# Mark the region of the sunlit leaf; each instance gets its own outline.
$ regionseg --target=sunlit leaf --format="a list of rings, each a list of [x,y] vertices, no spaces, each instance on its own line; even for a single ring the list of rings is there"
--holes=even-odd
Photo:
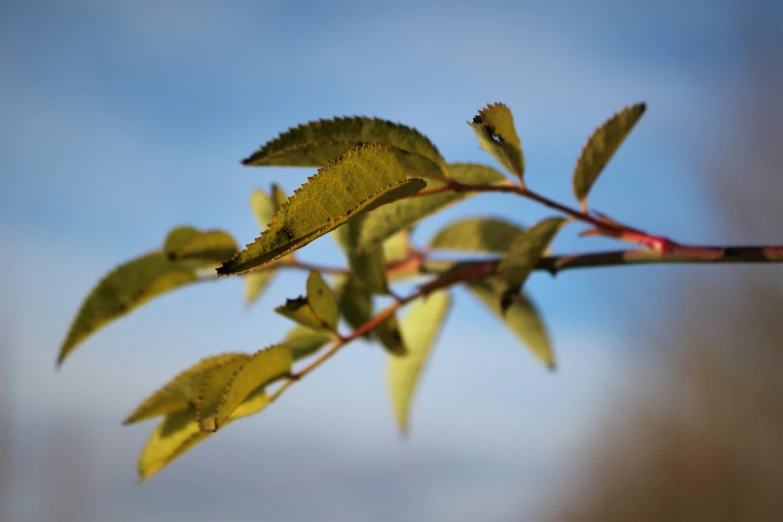
[[[586,208],[586,198],[592,186],[599,175],[643,114],[646,108],[644,102],[627,107],[616,113],[595,130],[585,144],[576,165],[573,177],[573,188],[575,196],[585,210]]]
[[[196,419],[196,410],[191,408],[168,415],[154,430],[141,453],[138,463],[138,472],[140,479],[144,480],[155,474],[198,443],[211,436],[211,433],[201,431],[199,424]],[[257,413],[263,409],[269,402],[269,398],[263,389],[259,389],[245,400],[243,404],[233,412],[231,416],[225,423],[226,425],[237,419]]]
[[[520,140],[516,131],[512,114],[509,108],[500,102],[481,109],[470,125],[478,137],[481,147],[492,155],[502,165],[510,172],[515,174],[522,180],[524,173],[525,164]]]
[[[398,263],[406,259],[410,256],[412,248],[410,238],[410,229],[404,229],[392,235],[384,241],[382,246],[384,254],[384,257],[387,263]]]
[[[316,316],[332,330],[336,328],[339,317],[339,311],[337,301],[332,290],[318,271],[311,270],[308,277],[306,285],[307,299]]]
[[[534,267],[543,256],[552,240],[566,220],[559,217],[544,219],[527,230],[517,235],[498,266],[498,271],[506,282],[509,288],[517,289],[521,287]]]
[[[327,324],[315,313],[306,296],[302,296],[292,299],[286,299],[286,303],[274,309],[277,313],[301,325],[315,329],[322,329],[327,328]]]
[[[406,354],[407,350],[404,340],[401,333],[399,322],[395,314],[378,325],[372,332],[374,336],[378,339],[387,351],[393,355],[398,356]]]
[[[358,145],[373,143],[390,145],[423,157],[440,166],[444,166],[444,160],[430,140],[413,128],[380,119],[363,117],[346,117],[327,120],[312,121],[288,130],[264,145],[255,153],[243,161],[244,165],[261,166],[280,166],[321,167]]]
[[[487,217],[472,217],[457,220],[447,225],[438,231],[430,241],[429,246],[432,249],[469,252],[494,252],[503,253],[507,251],[513,241],[524,229],[517,225],[501,218]]]
[[[197,231],[184,238],[180,241],[172,248],[165,251],[170,260],[190,260],[210,262],[221,262],[234,255],[238,250],[236,242],[232,236],[226,232],[221,230],[211,230],[203,232]]]
[[[335,334],[324,330],[318,330],[299,325],[290,331],[282,342],[287,347],[291,350],[294,361],[308,356],[316,352],[325,345],[335,340]]]
[[[389,383],[394,412],[398,422],[401,432],[407,433],[409,425],[409,419],[412,400],[423,371],[431,354],[431,349],[444,322],[450,303],[449,295],[445,292],[434,292],[414,303],[403,320],[402,327],[402,334],[408,350],[404,356],[390,357],[388,371]]]
[[[170,252],[176,248],[181,243],[185,240],[199,233],[199,230],[191,226],[180,226],[172,229],[167,235],[164,241],[163,248],[163,252],[166,253]]]
[[[215,367],[235,359],[242,359],[248,356],[242,353],[229,353],[206,358],[182,372],[142,402],[126,419],[123,423],[128,424],[187,409],[194,406],[198,399],[203,381],[209,371]]]
[[[362,225],[358,243],[358,249],[362,250],[377,244],[399,231],[408,228],[423,219],[457,202],[473,196],[478,192],[462,191],[458,192],[449,191],[431,195],[419,196],[394,202],[377,209],[368,214]],[[495,169],[484,165],[459,163],[449,165],[449,171],[453,179],[464,184],[491,184],[502,183],[506,181],[503,175]],[[427,190],[444,186],[443,182],[435,180],[427,180]]]
[[[263,294],[275,275],[275,270],[258,270],[247,274],[244,276],[245,292],[245,302],[248,307],[252,306]]]
[[[421,190],[426,184],[421,179],[408,179],[400,159],[404,154],[397,150],[379,145],[368,145],[348,151],[339,159],[322,168],[303,185],[280,209],[272,222],[257,240],[218,269],[218,274],[222,275],[242,273],[277,259],[305,245],[349,221],[353,217],[383,205],[409,196]]]
[[[523,293],[515,294],[506,310],[502,310],[501,299],[507,287],[505,282],[499,278],[495,277],[473,282],[467,284],[468,289],[503,321],[514,334],[518,336],[533,353],[539,359],[549,368],[554,368],[555,364],[554,354],[546,327],[536,307],[529,297]]]
[[[232,368],[233,372],[229,376],[226,370],[212,371],[202,385],[202,392],[197,408],[199,425],[203,431],[215,431],[220,428],[236,409],[254,392],[285,376],[290,374],[293,358],[291,350],[286,345],[276,345],[259,351],[245,359],[240,360],[240,364]]]
[[[252,191],[250,197],[250,203],[251,209],[256,220],[262,230],[266,228],[268,224],[272,221],[277,210],[279,208],[273,197],[269,195],[261,189],[259,188]]]
[[[76,347],[90,335],[111,321],[127,314],[153,298],[182,286],[199,281],[197,273],[193,267],[183,262],[169,261],[163,253],[154,252],[125,263],[115,269],[103,278],[85,299],[59,351],[58,364],[62,362]]]

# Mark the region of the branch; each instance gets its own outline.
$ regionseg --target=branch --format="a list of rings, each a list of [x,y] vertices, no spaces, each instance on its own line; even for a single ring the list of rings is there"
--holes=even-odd
[[[636,249],[550,256],[542,258],[535,267],[535,270],[545,270],[554,275],[562,270],[582,268],[593,268],[647,264],[713,264],[736,263],[783,263],[783,246],[698,246],[678,245],[665,253],[660,253],[647,249]],[[440,274],[453,270],[458,263],[449,260],[427,260],[422,266],[422,272]],[[500,260],[463,261],[459,263],[462,267],[477,266],[489,273],[495,269]]]
[[[620,223],[604,218],[597,218],[587,212],[566,206],[539,194],[523,186],[511,183],[490,185],[486,184],[464,184],[451,180],[447,184],[431,189],[426,189],[417,193],[414,197],[427,196],[449,191],[462,192],[492,192],[511,193],[530,199],[550,208],[554,209],[574,219],[591,225],[603,232],[604,234],[618,239],[643,245],[656,252],[665,253],[679,246],[677,243],[665,237],[652,235]]]

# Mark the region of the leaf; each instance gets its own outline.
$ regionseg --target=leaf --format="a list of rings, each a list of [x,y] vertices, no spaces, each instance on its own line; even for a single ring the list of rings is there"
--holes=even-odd
[[[164,241],[163,248],[163,252],[167,253],[175,249],[180,243],[194,235],[198,234],[199,230],[191,226],[179,226],[171,230],[167,235]]]
[[[467,284],[468,289],[491,310],[528,346],[535,356],[551,369],[555,368],[555,360],[547,330],[538,310],[528,296],[522,293],[515,295],[509,306],[504,312],[501,306],[501,298],[506,289],[506,284],[502,279],[495,277],[473,282]]]
[[[179,374],[160,389],[146,399],[124,420],[122,424],[129,424],[149,419],[158,416],[185,410],[195,405],[198,399],[202,383],[209,371],[219,365],[238,359],[246,358],[247,354],[239,353],[228,353],[204,359]]]
[[[421,190],[426,185],[421,179],[406,179],[406,174],[400,159],[403,154],[394,149],[377,145],[353,149],[321,169],[313,176],[282,206],[269,226],[254,243],[218,268],[218,275],[239,274],[268,263],[304,246],[310,242],[344,224],[356,216],[385,204],[407,197]]]
[[[184,238],[180,241],[172,248],[166,250],[169,260],[191,260],[211,262],[220,262],[224,261],[235,254],[238,248],[236,242],[232,236],[226,232],[221,230],[210,230],[205,232],[197,231]]]
[[[508,288],[518,289],[522,286],[532,270],[544,254],[552,240],[566,220],[559,217],[544,219],[527,230],[521,233],[515,238],[498,267],[499,273],[507,283]]]
[[[250,203],[251,209],[256,220],[262,230],[266,228],[268,224],[272,221],[279,207],[273,197],[265,193],[262,189],[259,188],[252,191],[250,197]]]
[[[370,293],[357,277],[350,275],[340,289],[338,303],[342,315],[350,326],[355,330],[369,321],[372,315],[373,304]]]
[[[259,270],[247,274],[244,276],[245,282],[245,302],[247,307],[252,306],[262,295],[276,274],[276,270]]]
[[[170,414],[155,428],[141,454],[138,463],[138,473],[141,480],[145,480],[158,472],[192,447],[213,434],[201,431],[196,418],[196,412],[194,408],[189,409]],[[269,402],[269,396],[261,389],[254,393],[238,408],[234,412],[225,424],[232,422],[237,419],[257,413],[263,409]]]
[[[430,356],[431,349],[444,322],[450,305],[450,299],[447,292],[434,292],[418,301],[413,305],[403,321],[402,332],[408,351],[404,356],[390,358],[388,365],[388,375],[392,401],[395,414],[402,434],[408,432],[411,403],[423,371]]]
[[[378,339],[387,351],[393,355],[398,356],[405,355],[408,351],[401,333],[399,323],[396,315],[393,315],[378,325],[372,332]]]
[[[125,315],[155,297],[185,285],[198,282],[199,278],[194,268],[182,262],[170,261],[161,252],[153,252],[127,262],[116,268],[102,279],[86,298],[76,316],[60,349],[58,359],[58,365],[82,342],[93,333],[111,321]]]
[[[308,356],[316,352],[325,345],[333,341],[335,338],[334,334],[323,330],[316,330],[304,326],[298,325],[290,331],[282,342],[287,347],[291,350],[295,361]]]
[[[311,270],[308,277],[306,285],[307,299],[315,315],[331,330],[335,330],[339,319],[339,311],[337,301],[331,289],[318,271]]]
[[[286,345],[275,345],[259,351],[245,359],[240,359],[240,364],[221,371],[213,372],[203,383],[201,397],[197,405],[197,418],[202,431],[217,431],[234,412],[253,393],[279,379],[290,374],[293,361],[292,351]],[[229,369],[234,369],[227,380]]]
[[[474,217],[461,219],[448,224],[437,232],[430,241],[429,245],[430,249],[472,252],[506,252],[513,241],[524,229],[517,225],[501,218],[487,217]]]
[[[400,200],[377,209],[367,215],[362,226],[357,247],[362,250],[379,243],[397,232],[410,227],[419,221],[457,202],[473,196],[478,192],[459,191],[448,191],[435,194]],[[505,182],[504,176],[496,170],[488,166],[473,164],[458,163],[449,165],[451,176],[457,181],[464,184],[493,184]],[[427,189],[442,187],[445,183],[435,180],[427,180]]]
[[[294,299],[286,299],[285,304],[277,307],[274,311],[295,322],[304,326],[315,329],[324,329],[327,325],[315,312],[305,296],[301,296]]]
[[[398,263],[405,260],[411,255],[412,249],[410,238],[410,229],[404,229],[392,235],[384,241],[382,247],[385,259],[387,263]]]
[[[274,200],[277,210],[288,200],[288,197],[283,189],[277,184],[273,183],[272,186],[272,196]]]
[[[358,239],[364,222],[369,214],[365,214],[352,220],[344,226],[335,230],[334,237],[345,253],[348,260],[351,273],[359,279],[370,294],[388,294],[388,287],[386,271],[386,263],[383,250],[379,248],[371,248],[359,253],[357,247]]]
[[[481,147],[492,155],[510,172],[516,174],[522,181],[524,173],[524,158],[520,140],[516,131],[511,111],[507,106],[501,103],[495,103],[481,109],[470,125],[478,137]]]
[[[243,165],[258,166],[279,166],[322,167],[355,146],[372,143],[390,145],[426,158],[439,166],[445,165],[443,158],[430,140],[413,128],[376,118],[358,117],[344,117],[327,120],[317,120],[290,129],[264,145],[255,153],[243,161]]]
[[[646,104],[640,103],[635,105],[627,107],[616,113],[595,130],[584,145],[576,165],[573,177],[573,192],[585,211],[587,196],[592,186],[606,165],[646,110]]]

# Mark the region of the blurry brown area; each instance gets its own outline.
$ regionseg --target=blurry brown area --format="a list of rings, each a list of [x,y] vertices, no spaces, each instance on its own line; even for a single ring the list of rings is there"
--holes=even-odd
[[[779,266],[734,266],[680,270],[661,298],[666,308],[655,313],[655,340],[664,339],[655,347],[656,377],[635,395],[620,399],[620,405],[589,442],[583,460],[574,463],[575,481],[553,502],[545,519],[557,522],[611,521],[783,521],[783,278]],[[727,124],[723,141],[703,152],[703,186],[717,233],[728,242],[783,244],[783,66],[783,35],[778,22],[758,10],[740,21],[746,73],[724,93]]]

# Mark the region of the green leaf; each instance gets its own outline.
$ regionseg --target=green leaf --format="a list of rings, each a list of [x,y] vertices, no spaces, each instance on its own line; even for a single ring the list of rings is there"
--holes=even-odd
[[[292,351],[286,345],[275,345],[261,350],[247,358],[240,360],[240,364],[235,367],[227,380],[225,378],[229,373],[219,371],[212,373],[203,381],[202,394],[197,406],[197,417],[202,431],[217,431],[243,402],[253,393],[277,380],[290,374],[293,361]]]
[[[416,302],[403,320],[402,331],[408,351],[404,356],[391,357],[388,364],[388,371],[389,383],[394,411],[402,433],[408,432],[411,403],[423,371],[430,356],[432,347],[445,320],[450,304],[449,294],[445,292],[435,292]]]
[[[358,239],[364,222],[369,214],[364,214],[352,220],[348,223],[334,231],[334,237],[345,253],[348,260],[351,273],[360,279],[365,288],[372,294],[388,294],[388,287],[386,271],[386,263],[383,250],[379,248],[369,248],[362,252],[357,250]]]
[[[401,333],[399,322],[395,314],[378,325],[372,332],[388,352],[396,356],[405,355],[408,351]]]
[[[208,372],[217,366],[233,360],[246,358],[247,354],[239,353],[228,353],[204,359],[179,374],[165,385],[142,402],[122,423],[129,424],[149,419],[158,416],[185,410],[193,406],[197,402],[202,384]]]
[[[279,208],[272,196],[265,193],[262,189],[259,188],[252,191],[250,197],[250,203],[251,209],[256,220],[262,230],[266,228],[269,223],[273,220],[275,214]]]
[[[262,295],[276,274],[276,270],[260,270],[249,273],[244,276],[245,282],[245,302],[247,307],[252,306]]]
[[[397,263],[405,260],[411,255],[412,249],[410,237],[410,229],[404,229],[392,235],[384,241],[382,246],[385,259],[387,263]]]
[[[272,222],[256,241],[219,268],[218,275],[239,274],[268,263],[302,247],[321,236],[348,222],[351,218],[380,206],[410,196],[425,187],[425,181],[418,179],[406,179],[407,174],[400,159],[405,155],[398,150],[378,145],[368,145],[348,151],[339,159],[322,168],[303,185],[280,209]]]
[[[164,241],[163,248],[163,252],[168,253],[175,249],[180,243],[194,235],[198,234],[199,230],[191,226],[179,226],[171,230],[167,235]]]
[[[643,102],[635,105],[627,107],[616,113],[595,130],[584,145],[576,165],[573,177],[573,188],[575,196],[585,211],[587,196],[592,186],[606,165],[646,110],[646,106]]]
[[[397,232],[408,228],[423,219],[457,202],[477,194],[477,192],[459,191],[448,191],[435,194],[400,200],[377,209],[367,215],[362,226],[357,246],[361,251],[379,243]],[[488,166],[473,164],[458,163],[449,165],[449,170],[453,179],[464,184],[493,184],[505,182],[504,176],[496,170]],[[440,188],[445,183],[435,180],[427,180],[427,189]]]
[[[347,117],[328,120],[312,121],[288,130],[264,145],[255,153],[243,161],[244,165],[259,166],[279,166],[322,167],[355,146],[373,143],[390,145],[425,158],[439,166],[443,166],[445,162],[437,149],[430,140],[413,128],[380,119],[363,117]]]
[[[506,288],[506,283],[500,278],[494,277],[479,281],[472,282],[467,284],[468,289],[491,310],[526,344],[536,357],[550,369],[554,369],[555,365],[554,354],[546,327],[537,308],[528,296],[523,293],[514,295],[509,307],[503,312],[501,305],[501,300]]]
[[[513,241],[524,229],[517,225],[501,218],[487,217],[473,217],[457,220],[447,225],[438,231],[430,241],[429,246],[432,249],[469,252],[506,252]]]
[[[481,109],[470,125],[478,137],[481,147],[492,155],[510,172],[516,174],[522,181],[525,167],[521,142],[516,131],[511,111],[507,106],[501,103],[495,103]]]
[[[111,321],[125,315],[155,297],[185,285],[198,282],[199,278],[195,269],[186,263],[168,260],[163,253],[153,252],[122,264],[104,277],[85,299],[60,349],[58,359],[58,365],[82,342],[90,335]]]
[[[335,340],[334,334],[323,330],[316,330],[304,326],[298,325],[290,331],[282,342],[282,344],[289,348],[293,355],[295,361],[313,354],[325,345]]]
[[[294,299],[286,299],[285,304],[277,307],[274,311],[295,322],[304,326],[315,329],[324,329],[328,325],[315,313],[306,296],[301,296]]]
[[[307,299],[315,315],[331,330],[335,330],[339,319],[339,311],[337,301],[331,289],[318,271],[311,270],[308,277],[306,285]]]
[[[288,197],[284,190],[277,184],[273,183],[272,186],[272,196],[274,200],[277,209],[281,208],[284,203],[288,200]]]
[[[356,276],[350,275],[340,289],[339,294],[339,307],[342,315],[350,326],[354,329],[356,329],[368,322],[372,316],[372,312],[373,306],[371,294],[366,287]]]
[[[271,195],[268,194],[261,189],[256,189],[251,193],[250,200],[250,205],[257,222],[263,231],[274,218],[274,216],[281,206],[287,201],[288,197],[280,186],[276,184],[272,184]]]
[[[543,220],[517,236],[512,243],[498,266],[498,270],[510,289],[518,289],[522,286],[532,270],[544,254],[552,240],[566,220],[560,216]]]
[[[199,424],[196,419],[196,410],[192,408],[170,414],[155,428],[143,450],[138,461],[138,473],[141,480],[145,480],[158,472],[188,450],[213,434],[201,431]],[[225,423],[226,425],[237,419],[257,413],[263,409],[269,402],[269,398],[262,388],[254,393],[238,408],[234,412]]]
[[[170,260],[190,260],[210,262],[220,262],[224,261],[235,254],[238,248],[236,242],[232,236],[226,232],[221,230],[210,230],[205,232],[197,231],[177,242],[175,246],[166,250],[166,254]]]

